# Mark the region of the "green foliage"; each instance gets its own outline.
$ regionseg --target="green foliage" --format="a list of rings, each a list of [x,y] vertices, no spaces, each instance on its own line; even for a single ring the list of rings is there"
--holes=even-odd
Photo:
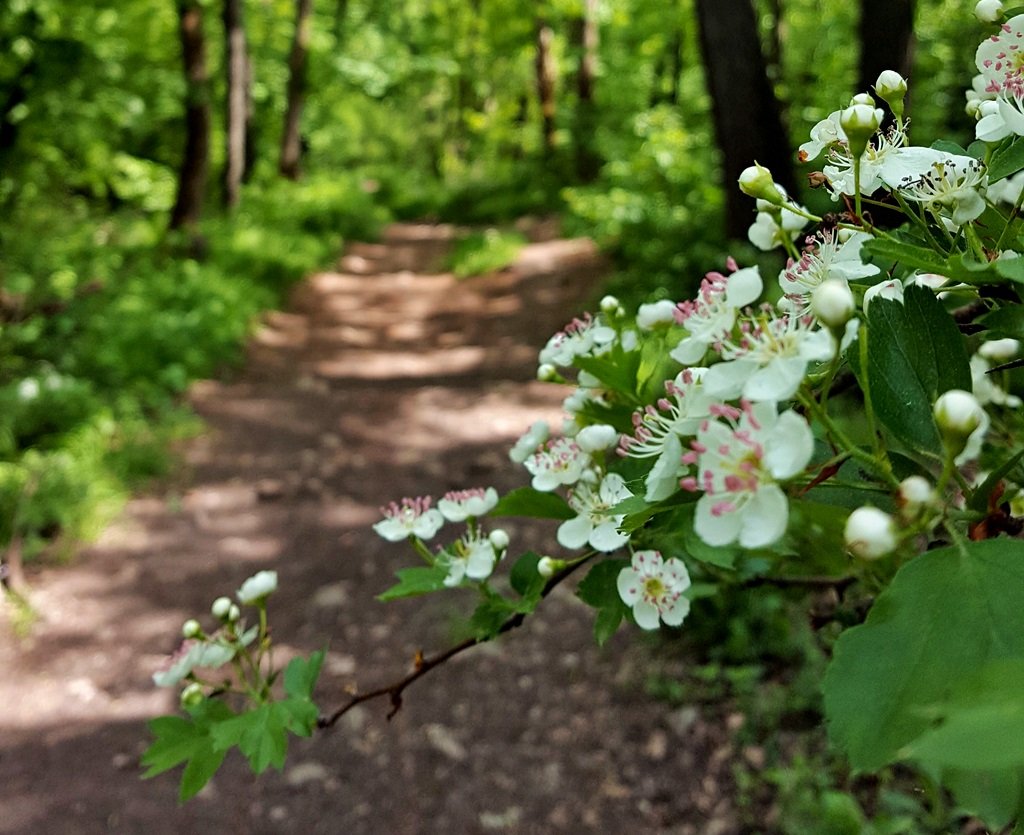
[[[307,659],[298,656],[290,661],[284,672],[284,698],[261,703],[248,710],[236,713],[225,703],[214,698],[207,698],[187,710],[188,717],[164,716],[150,721],[149,728],[155,739],[140,760],[147,770],[142,777],[150,778],[185,763],[180,787],[179,800],[185,802],[201,790],[217,771],[231,747],[237,747],[246,758],[253,772],[259,774],[272,765],[279,770],[283,767],[288,747],[288,733],[307,738],[316,726],[318,711],[311,697],[324,659],[324,651],[316,651]]]
[[[489,514],[493,517],[526,516],[564,520],[573,518],[576,514],[563,498],[554,493],[538,491],[531,487],[522,487],[514,490],[503,496]]]
[[[874,769],[901,759],[914,759],[939,770],[954,768],[953,788],[963,805],[984,795],[984,786],[994,782],[1004,786],[994,822],[1004,824],[1019,811],[1020,790],[1017,776],[1024,765],[1024,751],[1014,730],[1020,723],[1019,691],[1010,684],[1019,679],[1024,661],[1024,617],[1017,592],[1024,582],[1024,547],[1017,541],[1003,539],[969,543],[927,552],[903,567],[872,608],[864,625],[846,631],[840,638],[824,686],[831,735],[857,769]]]
[[[881,422],[908,448],[937,455],[942,447],[932,415],[932,406],[938,394],[954,388],[971,390],[971,378],[966,352],[956,324],[930,290],[911,285],[906,290],[903,304],[879,298],[870,305],[867,353],[867,366],[859,371],[866,379],[872,405]]]
[[[594,638],[600,647],[613,635],[629,612],[618,593],[616,586],[616,580],[620,571],[630,565],[629,561],[621,559],[605,559],[593,566],[579,586],[577,593],[580,599],[597,610],[594,627]]]
[[[457,277],[462,278],[479,275],[499,270],[513,263],[527,240],[525,236],[517,232],[489,228],[482,232],[475,232],[460,240],[455,246],[449,258],[449,267]]]
[[[378,596],[378,600],[385,601],[420,595],[446,588],[444,581],[448,573],[447,569],[439,564],[432,566],[417,566],[400,569],[396,572],[399,582]]]

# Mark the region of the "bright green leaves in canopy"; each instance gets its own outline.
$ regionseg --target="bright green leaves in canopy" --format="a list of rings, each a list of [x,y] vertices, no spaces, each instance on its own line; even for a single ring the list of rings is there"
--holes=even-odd
[[[879,596],[864,624],[846,631],[838,641],[825,683],[825,703],[831,736],[857,769],[873,770],[898,760],[912,759],[942,773],[961,803],[989,816],[989,822],[1003,824],[1018,812],[1024,768],[1024,542],[999,538],[926,552],[901,568],[888,589]]]

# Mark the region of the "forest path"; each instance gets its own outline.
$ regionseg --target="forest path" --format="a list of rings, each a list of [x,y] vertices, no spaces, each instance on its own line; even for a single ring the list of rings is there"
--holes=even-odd
[[[189,472],[185,492],[136,499],[99,542],[68,567],[46,569],[29,576],[40,618],[25,641],[0,624],[0,834],[47,835],[54,833],[350,833],[728,833],[737,831],[727,798],[730,751],[720,725],[648,698],[625,629],[600,651],[592,645],[592,613],[560,589],[520,631],[460,656],[406,692],[404,709],[388,724],[385,703],[370,702],[350,712],[335,729],[292,744],[286,770],[253,778],[235,754],[200,796],[182,808],[175,803],[178,772],[140,783],[137,759],[147,744],[145,719],[175,709],[173,694],[153,687],[150,677],[173,647],[182,621],[196,615],[206,623],[210,603],[258,569],[276,568],[281,584],[270,605],[276,640],[286,653],[331,645],[316,697],[325,712],[341,703],[350,684],[369,689],[405,673],[416,651],[447,647],[473,598],[455,593],[380,605],[374,598],[411,556],[370,531],[382,504],[396,498],[484,484],[506,490],[525,483],[525,473],[507,460],[507,447],[536,419],[559,420],[561,390],[533,381],[537,351],[596,288],[605,266],[589,240],[558,240],[543,223],[512,268],[460,283],[440,266],[457,230],[447,226],[404,224],[390,227],[378,244],[351,244],[335,271],[314,275],[296,289],[289,312],[271,313],[252,344],[248,366],[236,380],[195,385],[190,398],[210,430],[185,448]],[[508,523],[514,549],[551,547],[551,525]]]

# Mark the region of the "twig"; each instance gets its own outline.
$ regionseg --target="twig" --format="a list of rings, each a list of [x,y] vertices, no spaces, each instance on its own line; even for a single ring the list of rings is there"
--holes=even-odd
[[[477,645],[517,628],[525,621],[527,614],[520,612],[507,619],[500,627],[495,635],[487,638],[468,638],[434,655],[427,657],[418,652],[415,659],[415,667],[413,671],[400,679],[376,689],[352,696],[348,701],[329,715],[318,718],[317,725],[321,728],[328,728],[334,725],[342,716],[358,704],[387,695],[392,706],[387,715],[388,720],[394,717],[402,706],[402,695],[406,688],[433,669],[441,665],[453,657]],[[553,575],[547,582],[541,592],[541,598],[547,597],[551,591],[571,575],[590,558],[568,565]]]

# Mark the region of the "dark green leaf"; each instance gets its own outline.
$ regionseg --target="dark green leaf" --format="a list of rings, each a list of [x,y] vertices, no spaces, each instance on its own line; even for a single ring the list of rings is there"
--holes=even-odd
[[[949,768],[942,771],[942,781],[952,792],[960,809],[985,821],[992,831],[1001,830],[1013,819],[1021,816],[1024,794],[1020,770],[1008,769],[996,771],[984,771]]]
[[[892,238],[876,238],[863,243],[862,250],[871,256],[874,260],[884,262],[897,262],[906,267],[932,273],[942,274],[946,264],[946,259],[941,255],[930,248],[909,243]]]
[[[901,757],[901,752],[933,727],[936,706],[947,702],[960,683],[978,677],[989,660],[1024,659],[1024,541],[998,539],[966,544],[962,549],[946,548],[924,553],[902,567],[887,590],[879,596],[863,625],[848,630],[840,637],[824,684],[826,713],[832,738],[847,754],[856,769],[874,770]]]
[[[218,750],[224,751],[236,745],[246,757],[253,772],[259,774],[272,764],[279,771],[283,766],[287,750],[287,726],[292,720],[289,710],[278,703],[269,703],[231,718],[212,727],[211,731],[214,747]]]
[[[513,604],[499,595],[491,593],[479,604],[471,616],[470,623],[474,637],[480,640],[488,640],[499,634],[501,628],[508,619],[517,612],[517,607]]]
[[[1020,283],[1024,283],[1024,258],[1019,257],[1004,259],[993,262],[993,267],[999,275],[1014,282]]]
[[[159,717],[149,722],[149,728],[155,739],[141,758],[141,765],[148,767],[142,778],[147,779],[164,772],[182,763],[186,763],[180,786],[179,801],[185,802],[199,792],[217,770],[224,759],[225,751],[214,748],[210,730],[218,723],[234,716],[233,712],[221,702],[214,700],[207,700],[191,710],[189,719],[175,716]]]
[[[999,149],[993,154],[988,167],[989,184],[997,182],[1024,169],[1024,138],[1015,136],[1009,144]]]
[[[938,454],[941,442],[932,417],[932,406],[939,393],[955,388],[971,390],[971,379],[966,350],[955,322],[930,290],[915,286],[906,287],[903,303],[879,298],[872,302],[869,312],[867,372],[874,409],[882,423],[910,449]]]
[[[990,336],[997,337],[1009,337],[1024,340],[1024,305],[1012,304],[995,310],[981,317],[978,321],[990,330]]]
[[[973,510],[983,512],[987,510],[989,499],[993,491],[1002,479],[1006,477],[1021,460],[1024,456],[1024,448],[1010,458],[1003,462],[996,470],[992,471],[981,485],[976,489],[969,502],[969,507]]]
[[[510,581],[512,588],[526,600],[538,600],[546,582],[545,578],[538,572],[537,567],[541,557],[534,552],[526,552],[515,561],[510,572]]]
[[[948,140],[940,139],[933,142],[930,147],[936,150],[955,155],[967,155],[967,151],[958,144]]]
[[[501,498],[489,515],[495,517],[523,516],[537,518],[546,518],[564,520],[573,518],[577,515],[562,497],[554,493],[538,491],[530,487],[524,487],[512,491]]]
[[[419,566],[401,569],[396,572],[399,582],[381,594],[377,596],[378,601],[386,601],[420,595],[446,588],[443,582],[449,572],[442,566]]]
[[[622,569],[629,566],[629,561],[622,559],[607,559],[593,566],[579,586],[577,592],[580,599],[598,610],[594,629],[595,639],[600,646],[613,634],[628,610],[618,593],[617,586],[617,578]]]

